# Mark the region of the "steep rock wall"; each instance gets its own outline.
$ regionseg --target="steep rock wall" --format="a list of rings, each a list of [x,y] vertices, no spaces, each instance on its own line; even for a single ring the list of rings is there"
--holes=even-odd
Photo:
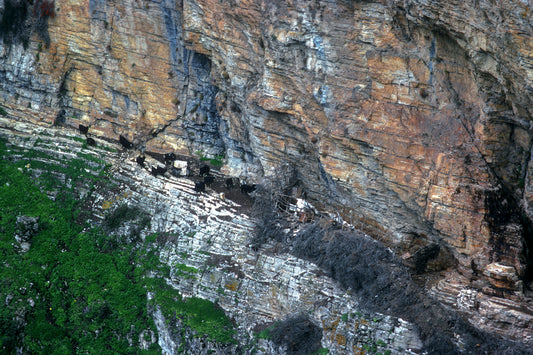
[[[434,294],[458,308],[465,292],[505,300],[517,311],[528,304],[523,282],[531,279],[533,200],[533,166],[531,162],[533,67],[531,10],[525,0],[496,4],[491,1],[314,1],[142,1],[55,1],[56,17],[48,19],[47,37],[33,31],[27,50],[23,43],[3,41],[0,50],[1,105],[39,121],[76,127],[79,122],[89,126],[92,135],[115,141],[123,133],[141,149],[162,153],[170,151],[185,155],[226,153],[225,173],[258,181],[265,177],[275,179],[279,166],[288,162],[295,167],[308,198],[325,210],[333,211],[389,245],[410,264],[434,244],[440,252],[425,262],[421,272],[449,270],[444,280],[435,286]],[[514,331],[492,324],[486,327],[508,334]],[[475,316],[484,310],[467,307]],[[531,323],[520,326],[531,331]]]
[[[334,354],[362,353],[373,350],[395,354],[419,354],[424,347],[416,324],[408,320],[374,311],[370,312],[360,306],[360,300],[343,288],[316,265],[286,253],[273,254],[265,251],[253,251],[249,243],[252,238],[254,222],[249,215],[249,202],[243,205],[222,197],[209,188],[205,194],[194,191],[194,181],[187,177],[163,176],[155,177],[135,162],[134,152],[116,152],[113,145],[99,139],[96,147],[88,146],[79,141],[79,132],[56,127],[36,126],[22,118],[16,121],[0,117],[0,138],[8,140],[8,145],[42,153],[36,160],[42,163],[68,165],[76,157],[85,156],[94,159],[85,161],[89,166],[103,168],[97,161],[110,165],[106,172],[109,180],[90,186],[78,185],[80,197],[84,202],[85,217],[94,225],[101,225],[109,233],[138,243],[151,235],[157,235],[155,246],[161,261],[169,266],[170,274],[167,280],[184,298],[197,297],[215,302],[235,323],[235,344],[217,343],[185,326],[180,316],[170,317],[161,311],[162,305],[147,303],[148,310],[154,319],[158,334],[151,337],[151,342],[158,342],[163,354],[291,354],[282,345],[257,335],[260,331],[295,315],[304,314],[320,329],[318,343]],[[119,206],[129,206],[150,222],[142,224],[121,221],[109,229],[105,221]],[[45,173],[47,168],[30,161],[25,170],[36,178]],[[60,171],[55,176],[58,180],[68,182],[69,178]],[[290,328],[288,341],[301,342]],[[55,189],[47,192],[52,196],[58,195]],[[153,300],[154,294],[148,291],[148,299]],[[99,329],[90,329],[97,337]]]

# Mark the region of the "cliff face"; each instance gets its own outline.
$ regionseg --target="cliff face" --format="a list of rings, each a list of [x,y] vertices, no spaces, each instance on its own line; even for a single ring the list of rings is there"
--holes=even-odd
[[[531,161],[533,104],[533,47],[532,12],[527,1],[492,2],[483,0],[461,1],[280,1],[236,0],[229,2],[204,0],[162,1],[60,1],[55,2],[56,15],[47,19],[47,31],[33,31],[26,50],[22,42],[4,40],[0,47],[1,104],[14,116],[32,117],[32,121],[77,127],[79,123],[90,126],[90,135],[115,141],[123,133],[141,150],[188,155],[225,154],[224,173],[257,182],[264,178],[275,179],[280,166],[288,163],[294,167],[308,199],[322,210],[333,212],[387,244],[419,273],[438,271],[440,281],[433,286],[433,293],[443,301],[463,310],[482,326],[516,338],[531,337],[533,332],[526,289],[532,274],[533,227],[533,165]],[[7,9],[13,1],[3,0],[0,8]],[[513,316],[503,316],[502,309],[510,310]],[[28,18],[26,24],[43,20]]]

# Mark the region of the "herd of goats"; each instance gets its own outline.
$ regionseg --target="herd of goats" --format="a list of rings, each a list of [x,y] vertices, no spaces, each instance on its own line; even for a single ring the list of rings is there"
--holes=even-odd
[[[164,154],[164,166],[159,165],[150,167],[150,171],[153,176],[162,176],[167,172],[174,176],[183,176],[181,169],[174,166],[174,162],[177,160],[177,156],[173,152]],[[199,170],[199,175],[203,180],[196,181],[194,189],[197,192],[205,192],[206,186],[211,186],[215,181],[215,177],[210,172],[210,167],[207,165],[202,165]],[[89,127],[81,124],[79,126],[79,130],[86,138],[87,145],[92,146],[96,146],[96,141],[92,138],[88,136]],[[248,194],[256,190],[256,185],[254,184],[239,183],[241,193]],[[124,137],[125,136],[119,135],[119,144],[126,150],[134,148],[134,144]],[[145,155],[140,155],[136,157],[136,163],[141,167],[148,170],[148,168],[145,163]],[[231,189],[235,187],[234,179],[230,177],[225,179],[225,186],[227,189]]]

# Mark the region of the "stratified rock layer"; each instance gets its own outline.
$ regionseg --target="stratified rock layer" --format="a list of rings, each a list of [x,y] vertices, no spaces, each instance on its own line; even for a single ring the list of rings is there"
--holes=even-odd
[[[524,289],[532,278],[533,164],[531,160],[533,104],[533,41],[532,12],[526,1],[421,1],[331,2],[242,0],[229,3],[209,0],[113,1],[56,1],[56,16],[48,20],[49,45],[34,34],[26,51],[21,43],[0,46],[0,71],[1,103],[13,118],[18,115],[69,126],[88,125],[91,136],[117,141],[121,133],[142,150],[193,155],[225,154],[225,173],[258,182],[265,177],[275,179],[281,165],[288,163],[295,167],[308,198],[321,209],[334,212],[389,245],[409,263],[414,260],[417,272],[448,270],[432,292],[442,300],[467,312],[478,325],[517,339],[532,339],[531,307]],[[522,321],[514,323],[497,316],[500,309],[482,306],[501,301]],[[467,308],[449,300],[466,299],[466,293],[491,302],[471,302]]]
[[[170,267],[170,277],[167,281],[185,297],[199,297],[215,302],[235,321],[239,346],[209,343],[205,338],[184,327],[179,319],[166,319],[157,306],[150,306],[158,331],[157,341],[165,354],[283,354],[284,350],[270,341],[263,339],[254,339],[259,331],[281,320],[299,313],[307,314],[320,328],[322,346],[337,354],[360,353],[369,348],[393,354],[418,354],[423,346],[418,334],[416,325],[401,318],[361,309],[357,298],[348,293],[314,264],[285,253],[275,255],[262,251],[253,251],[250,246],[253,232],[253,221],[243,206],[222,197],[210,189],[204,193],[194,192],[194,182],[190,178],[165,176],[155,177],[137,165],[132,152],[113,152],[110,145],[99,140],[97,147],[87,147],[80,142],[78,133],[49,127],[35,126],[21,120],[16,122],[0,118],[0,137],[8,140],[10,145],[46,153],[49,162],[68,164],[69,160],[82,154],[109,163],[108,177],[116,187],[92,186],[91,197],[86,200],[84,208],[95,224],[100,223],[108,212],[125,205],[135,208],[150,217],[149,227],[137,231],[143,237],[158,233],[157,243],[160,248],[160,260]],[[127,238],[136,226],[121,224],[114,232]],[[27,171],[36,177],[43,172],[28,163]],[[31,230],[37,228],[35,218],[23,217]],[[81,187],[79,193],[87,197],[87,187]],[[58,180],[65,177],[59,172]],[[148,300],[154,296],[148,293]]]

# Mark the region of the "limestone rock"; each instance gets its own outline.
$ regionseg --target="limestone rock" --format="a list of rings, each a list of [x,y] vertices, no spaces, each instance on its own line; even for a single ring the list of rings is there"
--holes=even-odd
[[[31,246],[31,241],[34,236],[38,233],[39,229],[39,217],[21,216],[17,216],[16,222],[17,224],[17,230],[15,235],[15,239],[23,252],[27,252]]]
[[[457,284],[435,293],[445,302],[485,281],[497,289],[504,282],[489,271],[494,263],[513,266],[518,282],[511,276],[506,285],[520,294],[519,280],[530,281],[532,273],[533,227],[533,34],[531,5],[524,1],[463,0],[459,1],[384,0],[369,2],[288,0],[283,2],[251,0],[225,2],[210,0],[102,1],[84,0],[73,2],[56,1],[56,16],[47,20],[49,43],[34,32],[26,47],[21,43],[0,41],[0,106],[7,108],[12,125],[23,119],[42,125],[58,124],[73,128],[83,123],[97,140],[111,142],[124,134],[139,150],[164,154],[170,151],[186,156],[225,154],[223,172],[255,182],[275,178],[284,163],[295,167],[308,198],[318,209],[336,213],[352,225],[387,243],[398,255],[417,255],[412,263],[427,271],[439,272],[446,268],[444,284]],[[495,325],[500,320],[491,318],[487,327],[520,339],[520,335]],[[440,245],[438,254],[423,248]]]
[[[509,290],[517,290],[521,284],[517,284],[519,280],[518,276],[514,267],[497,263],[491,263],[485,268],[484,274],[488,277],[491,284],[492,285],[497,288]]]

